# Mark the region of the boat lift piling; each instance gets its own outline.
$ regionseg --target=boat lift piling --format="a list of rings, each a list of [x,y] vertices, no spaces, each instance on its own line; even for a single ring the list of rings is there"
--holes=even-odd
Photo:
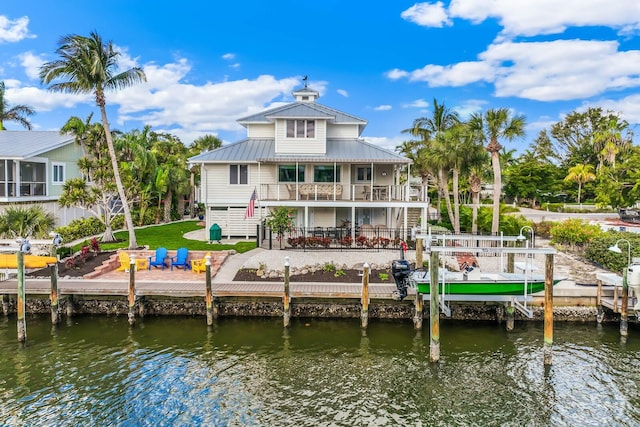
[[[423,325],[423,299],[421,295],[416,288],[416,293],[414,302],[415,306],[415,312],[413,320],[414,325],[414,329],[421,330]],[[422,239],[416,239],[416,268],[422,268],[423,264],[423,246]]]
[[[429,313],[430,319],[430,362],[439,362],[440,354],[439,311],[438,282],[438,275],[439,255],[438,251],[431,251],[430,260],[430,309]]]
[[[51,289],[50,293],[51,313],[51,320],[53,325],[58,325],[60,317],[59,314],[58,278],[58,267],[57,263],[54,264],[50,265],[50,271]]]

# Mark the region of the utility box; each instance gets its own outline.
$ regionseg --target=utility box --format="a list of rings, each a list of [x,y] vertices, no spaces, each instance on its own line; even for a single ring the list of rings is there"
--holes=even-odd
[[[222,237],[222,231],[220,226],[216,223],[214,223],[210,228],[209,232],[210,236],[209,240],[212,241],[216,240],[219,244],[220,242]]]

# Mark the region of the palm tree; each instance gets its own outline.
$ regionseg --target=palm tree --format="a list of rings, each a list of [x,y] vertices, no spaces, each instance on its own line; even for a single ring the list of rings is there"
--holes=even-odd
[[[16,105],[10,108],[5,97],[5,85],[3,81],[0,84],[0,131],[5,130],[3,122],[6,121],[13,121],[17,122],[30,131],[33,127],[26,117],[34,114],[35,112],[31,107],[24,105]]]
[[[4,211],[0,216],[0,236],[7,238],[46,238],[51,230],[52,231],[55,225],[55,219],[53,213],[46,211],[41,205],[35,205],[27,207],[14,205],[10,205]]]
[[[579,164],[574,166],[569,169],[569,173],[564,179],[565,182],[577,182],[579,187],[577,201],[580,205],[581,197],[581,191],[582,185],[588,182],[596,180],[596,177],[593,165],[587,164]]]
[[[40,68],[40,77],[43,83],[48,84],[57,79],[62,80],[49,86],[49,90],[68,93],[93,94],[101,113],[102,124],[104,128],[109,155],[111,159],[116,186],[123,207],[123,211],[129,235],[129,249],[137,248],[137,242],[131,213],[126,194],[121,180],[111,132],[106,112],[105,91],[122,89],[147,80],[143,70],[137,67],[119,72],[118,63],[119,52],[114,51],[112,42],[104,43],[101,37],[95,32],[91,32],[90,36],[70,35],[62,37],[56,52],[60,55],[60,59],[46,63]]]
[[[524,129],[526,122],[525,116],[520,115],[513,117],[507,108],[500,108],[498,109],[489,109],[484,115],[477,113],[473,114],[469,122],[472,131],[483,141],[489,143],[485,148],[490,153],[494,179],[493,188],[493,201],[492,234],[497,234],[499,229],[500,199],[502,188],[502,181],[500,159],[500,153],[502,146],[498,140],[503,138],[510,141],[525,134]]]

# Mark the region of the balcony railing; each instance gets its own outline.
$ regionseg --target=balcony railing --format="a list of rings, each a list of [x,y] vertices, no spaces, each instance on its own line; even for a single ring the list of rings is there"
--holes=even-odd
[[[260,200],[290,201],[296,200],[327,201],[411,201],[426,201],[426,188],[418,186],[418,187],[402,185],[352,184],[330,183],[282,183],[278,184],[260,184]]]

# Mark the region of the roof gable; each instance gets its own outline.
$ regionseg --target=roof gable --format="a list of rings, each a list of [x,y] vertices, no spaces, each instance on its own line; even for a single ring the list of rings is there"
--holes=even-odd
[[[333,123],[348,123],[353,124],[366,125],[367,121],[354,116],[326,106],[317,103],[303,102],[295,102],[289,104],[271,109],[249,116],[236,120],[242,125],[253,123],[271,123],[277,118],[318,118],[331,119]]]

